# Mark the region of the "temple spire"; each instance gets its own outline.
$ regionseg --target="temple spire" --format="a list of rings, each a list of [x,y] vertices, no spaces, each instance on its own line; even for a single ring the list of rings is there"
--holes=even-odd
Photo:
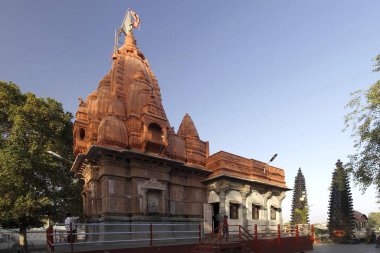
[[[197,130],[193,121],[189,115],[190,114],[186,113],[179,127],[178,132],[177,134],[182,138],[194,137],[198,139],[199,139],[199,136]]]
[[[130,33],[129,31],[129,33],[125,35],[124,41],[124,45],[133,46],[131,47],[136,47],[136,41],[134,37],[132,30]]]

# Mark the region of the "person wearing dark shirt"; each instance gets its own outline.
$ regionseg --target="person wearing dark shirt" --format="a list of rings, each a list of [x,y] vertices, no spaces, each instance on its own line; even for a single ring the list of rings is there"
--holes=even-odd
[[[228,217],[229,216],[225,215],[224,216],[222,227],[223,235],[222,239],[226,238],[225,239],[225,241],[228,241],[229,234],[228,229],[229,229],[228,225],[229,227],[228,222]]]

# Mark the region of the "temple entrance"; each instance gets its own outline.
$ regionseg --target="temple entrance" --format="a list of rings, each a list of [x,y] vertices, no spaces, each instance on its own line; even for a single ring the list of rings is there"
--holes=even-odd
[[[219,213],[219,204],[218,202],[216,203],[211,203],[212,207],[212,212],[213,210],[212,214],[213,222],[213,229],[214,233],[218,233],[217,227],[219,226],[219,218],[220,220]]]

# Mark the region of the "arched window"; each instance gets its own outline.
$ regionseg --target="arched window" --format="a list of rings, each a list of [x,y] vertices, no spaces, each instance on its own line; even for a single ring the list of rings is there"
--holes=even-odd
[[[252,219],[254,220],[258,220],[259,218],[259,214],[260,206],[255,204],[252,204]]]
[[[79,132],[79,136],[81,140],[84,140],[85,136],[85,130],[82,128],[80,128]]]
[[[234,203],[230,202],[230,219],[239,219],[239,210],[240,204],[236,203]]]
[[[270,216],[271,220],[276,220],[277,216],[276,218],[276,215],[278,209],[272,206],[271,205],[270,212]]]
[[[149,125],[148,130],[150,136],[152,140],[156,141],[157,142],[161,142],[162,138],[162,132],[161,127],[157,124],[153,123]]]

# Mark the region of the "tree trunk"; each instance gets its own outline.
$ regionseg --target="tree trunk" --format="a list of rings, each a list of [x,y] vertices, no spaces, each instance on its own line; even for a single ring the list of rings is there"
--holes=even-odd
[[[29,253],[27,238],[27,229],[25,228],[20,228],[20,237],[19,241],[21,250],[21,252],[25,253]]]

